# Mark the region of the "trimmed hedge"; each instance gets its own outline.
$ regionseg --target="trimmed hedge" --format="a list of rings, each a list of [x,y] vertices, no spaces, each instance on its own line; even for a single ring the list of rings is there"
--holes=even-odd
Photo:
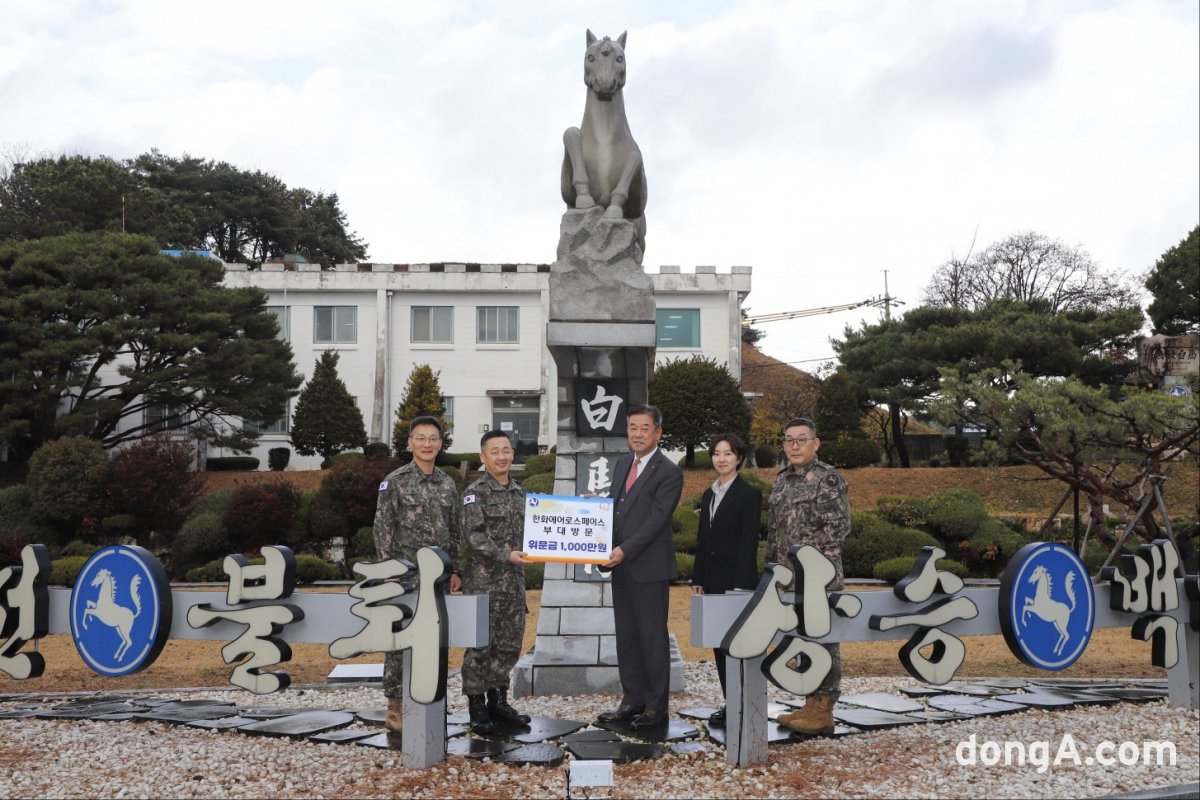
[[[978,532],[989,518],[982,498],[969,490],[959,488],[943,489],[930,496],[925,502],[926,524],[948,545],[959,540],[968,539]]]
[[[917,498],[900,496],[882,496],[877,501],[877,515],[887,521],[905,527],[917,527],[926,524],[926,501]]]
[[[223,471],[256,471],[261,463],[258,458],[250,456],[230,456],[226,457],[210,457],[205,460],[205,469],[210,472]]]
[[[548,473],[553,473],[555,469],[557,455],[553,453],[546,453],[540,455],[529,457],[524,464],[524,476],[528,477],[539,474]]]
[[[819,458],[823,461],[841,469],[852,469],[873,466],[879,462],[882,455],[880,447],[874,440],[863,437],[848,437],[840,440],[822,442],[819,453]]]
[[[847,578],[865,578],[873,575],[875,567],[880,562],[902,556],[917,556],[923,546],[942,546],[935,538],[919,530],[900,527],[868,512],[852,516],[851,531],[844,543],[842,556],[844,573]]]
[[[290,460],[291,450],[287,447],[276,447],[268,449],[268,465],[270,470],[275,471],[283,471],[287,466]]]
[[[694,453],[694,464],[690,467],[686,467],[686,454],[680,457],[676,464],[680,467],[689,470],[712,470],[713,468],[710,454],[704,449],[697,449]]]
[[[554,490],[554,476],[553,472],[547,472],[530,476],[526,476],[520,481],[523,487],[528,493],[544,494],[553,494]]]
[[[342,570],[336,565],[324,560],[318,556],[310,554],[300,554],[295,556],[296,564],[296,583],[301,584],[309,584],[319,581],[339,580],[343,578]]]
[[[177,575],[185,575],[193,568],[213,559],[222,559],[233,550],[228,531],[221,516],[212,510],[191,516],[183,525],[173,541],[171,552],[172,571]]]
[[[88,558],[100,549],[100,546],[95,544],[76,539],[68,543],[60,553],[60,557],[80,556]]]
[[[88,560],[89,556],[66,556],[52,561],[50,575],[48,581],[49,585],[72,587],[79,572]]]
[[[891,583],[895,583],[907,576],[912,570],[916,560],[916,556],[898,556],[881,562],[875,566],[874,577]],[[952,559],[942,558],[936,562],[936,568],[950,572],[960,578],[966,578],[969,570],[962,564]]]
[[[545,563],[537,563],[528,563],[524,564],[525,586],[528,589],[543,589],[544,579]]]
[[[676,552],[675,555],[678,574],[676,581],[690,581],[694,573],[694,555],[688,553]]]
[[[774,468],[778,463],[778,454],[775,448],[769,445],[763,444],[754,448],[754,457],[756,465],[760,468]]]

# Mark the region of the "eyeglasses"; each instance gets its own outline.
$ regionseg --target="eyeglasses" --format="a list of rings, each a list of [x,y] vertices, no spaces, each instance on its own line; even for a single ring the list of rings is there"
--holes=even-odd
[[[441,436],[425,436],[415,437],[409,437],[414,442],[421,445],[430,444],[438,444],[441,440]]]
[[[793,437],[785,437],[783,441],[785,447],[803,446],[815,440],[813,438],[803,437],[791,438]]]

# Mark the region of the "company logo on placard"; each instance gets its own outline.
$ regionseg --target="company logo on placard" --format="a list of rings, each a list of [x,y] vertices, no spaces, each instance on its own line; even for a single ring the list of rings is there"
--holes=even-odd
[[[1095,621],[1094,591],[1087,568],[1072,550],[1058,543],[1032,543],[1020,549],[1009,563],[1001,580],[998,604],[1001,628],[1010,650],[1024,663],[1041,669],[1055,671],[1065,669],[1078,659],[1088,644]]]
[[[134,546],[110,546],[97,551],[85,564],[77,576],[70,602],[70,625],[76,648],[85,662],[98,673],[112,677],[127,675],[149,666],[162,650],[171,631],[172,603],[169,581],[161,565],[148,550]]]

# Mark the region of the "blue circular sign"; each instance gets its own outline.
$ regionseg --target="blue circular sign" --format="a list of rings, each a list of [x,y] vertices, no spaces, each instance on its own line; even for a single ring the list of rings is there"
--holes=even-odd
[[[117,545],[100,549],[86,562],[76,578],[70,601],[70,624],[73,639],[80,656],[97,673],[112,677],[127,675],[148,667],[159,655],[169,635],[172,619],[172,601],[169,582],[162,566],[150,552],[141,547]]]
[[[998,605],[1002,632],[1011,651],[1024,663],[1044,670],[1057,671],[1067,668],[1081,656],[1090,639],[1095,621],[1094,589],[1087,568],[1071,549],[1061,544],[1040,542],[1027,545],[1018,551],[1009,562],[1001,579]]]

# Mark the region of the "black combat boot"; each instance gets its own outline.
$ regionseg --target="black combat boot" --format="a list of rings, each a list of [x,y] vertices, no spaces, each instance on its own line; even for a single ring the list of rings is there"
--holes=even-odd
[[[495,719],[515,724],[526,725],[530,722],[530,717],[519,712],[509,705],[507,698],[507,688],[500,687],[487,690],[487,710],[490,716]]]
[[[488,711],[484,695],[468,695],[470,723],[471,729],[474,733],[485,734],[494,732],[496,727]]]

